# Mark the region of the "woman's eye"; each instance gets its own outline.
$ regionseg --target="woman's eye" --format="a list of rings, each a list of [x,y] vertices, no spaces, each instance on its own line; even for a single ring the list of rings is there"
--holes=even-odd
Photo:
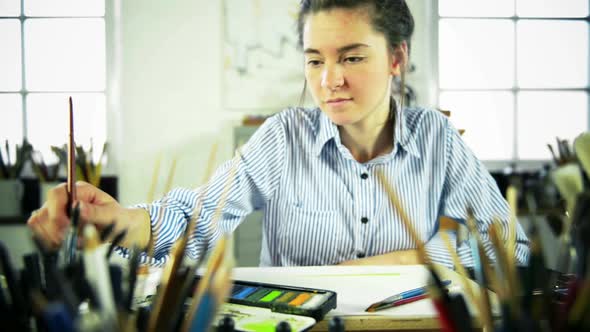
[[[361,57],[348,57],[344,59],[345,62],[350,63],[356,63],[360,62],[365,58]]]
[[[310,66],[314,67],[319,65],[322,63],[318,60],[310,60],[306,63]]]

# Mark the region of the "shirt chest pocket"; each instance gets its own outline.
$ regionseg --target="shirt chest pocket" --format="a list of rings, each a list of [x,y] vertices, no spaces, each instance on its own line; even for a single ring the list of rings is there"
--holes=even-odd
[[[282,265],[321,265],[334,264],[340,262],[343,258],[349,242],[345,226],[340,213],[336,210],[320,210],[308,209],[288,203],[283,214],[284,219],[280,221],[278,229],[278,250],[282,261]]]

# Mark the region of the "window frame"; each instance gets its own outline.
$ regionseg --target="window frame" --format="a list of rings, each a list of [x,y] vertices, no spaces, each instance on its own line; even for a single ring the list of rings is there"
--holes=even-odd
[[[542,166],[552,162],[549,150],[547,153],[547,158],[539,160],[518,159],[518,93],[526,91],[542,92],[547,91],[563,92],[568,91],[585,92],[588,97],[586,130],[590,129],[590,53],[587,58],[588,68],[588,81],[586,87],[576,88],[522,88],[518,86],[517,76],[518,56],[518,21],[525,21],[546,20],[557,21],[569,21],[586,22],[590,28],[590,13],[585,17],[521,17],[516,14],[517,0],[514,1],[514,15],[507,17],[486,16],[480,17],[456,16],[441,16],[439,12],[439,0],[433,0],[431,3],[431,11],[434,22],[432,25],[432,34],[433,38],[432,49],[437,58],[433,64],[433,70],[435,93],[433,99],[433,104],[440,108],[440,95],[444,92],[476,92],[501,91],[511,93],[513,97],[514,115],[513,113],[514,128],[513,126],[512,158],[508,160],[482,160],[483,164],[491,171],[497,171],[504,170],[509,168],[523,170],[532,170],[541,168]],[[439,25],[441,19],[464,19],[479,20],[502,19],[512,21],[514,33],[514,52],[513,56],[514,62],[512,88],[490,88],[464,89],[448,88],[444,89],[440,87],[439,40],[440,42]],[[590,46],[590,32],[587,38]]]
[[[20,38],[21,86],[19,90],[12,91],[0,90],[0,94],[20,94],[21,107],[22,139],[29,137],[29,126],[27,122],[27,98],[29,94],[58,93],[72,94],[85,93],[101,94],[105,97],[106,105],[106,140],[116,137],[117,127],[112,125],[110,119],[115,118],[120,106],[120,66],[122,58],[121,49],[121,0],[103,0],[105,10],[103,15],[89,16],[29,16],[25,15],[25,0],[20,0],[20,16],[0,16],[0,20],[18,20],[20,25]],[[26,77],[25,24],[28,19],[79,19],[81,18],[103,19],[105,30],[105,85],[103,90],[84,90],[76,91],[54,90],[29,91],[26,87]],[[109,150],[107,150],[107,162],[103,171],[105,175],[113,172],[113,167],[116,161],[111,158],[114,154],[117,144],[109,144]]]

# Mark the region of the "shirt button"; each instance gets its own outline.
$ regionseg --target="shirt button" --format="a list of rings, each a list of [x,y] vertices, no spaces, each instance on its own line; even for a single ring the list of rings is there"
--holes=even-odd
[[[366,173],[362,173],[361,175],[361,179],[363,179],[363,180],[368,178],[368,174]]]
[[[361,220],[362,223],[365,224],[370,220],[366,217],[362,217]]]
[[[357,258],[363,258],[365,257],[365,253],[364,252],[360,252],[358,253],[357,254]]]

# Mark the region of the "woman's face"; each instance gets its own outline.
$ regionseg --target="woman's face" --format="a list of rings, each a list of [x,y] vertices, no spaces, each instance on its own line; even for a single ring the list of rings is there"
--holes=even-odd
[[[366,10],[337,8],[308,15],[303,30],[303,46],[305,58],[305,75],[315,102],[335,124],[342,126],[359,124],[374,119],[382,120],[387,117],[389,110],[390,87],[391,75],[394,71],[396,61],[389,51],[384,34],[373,30]]]

